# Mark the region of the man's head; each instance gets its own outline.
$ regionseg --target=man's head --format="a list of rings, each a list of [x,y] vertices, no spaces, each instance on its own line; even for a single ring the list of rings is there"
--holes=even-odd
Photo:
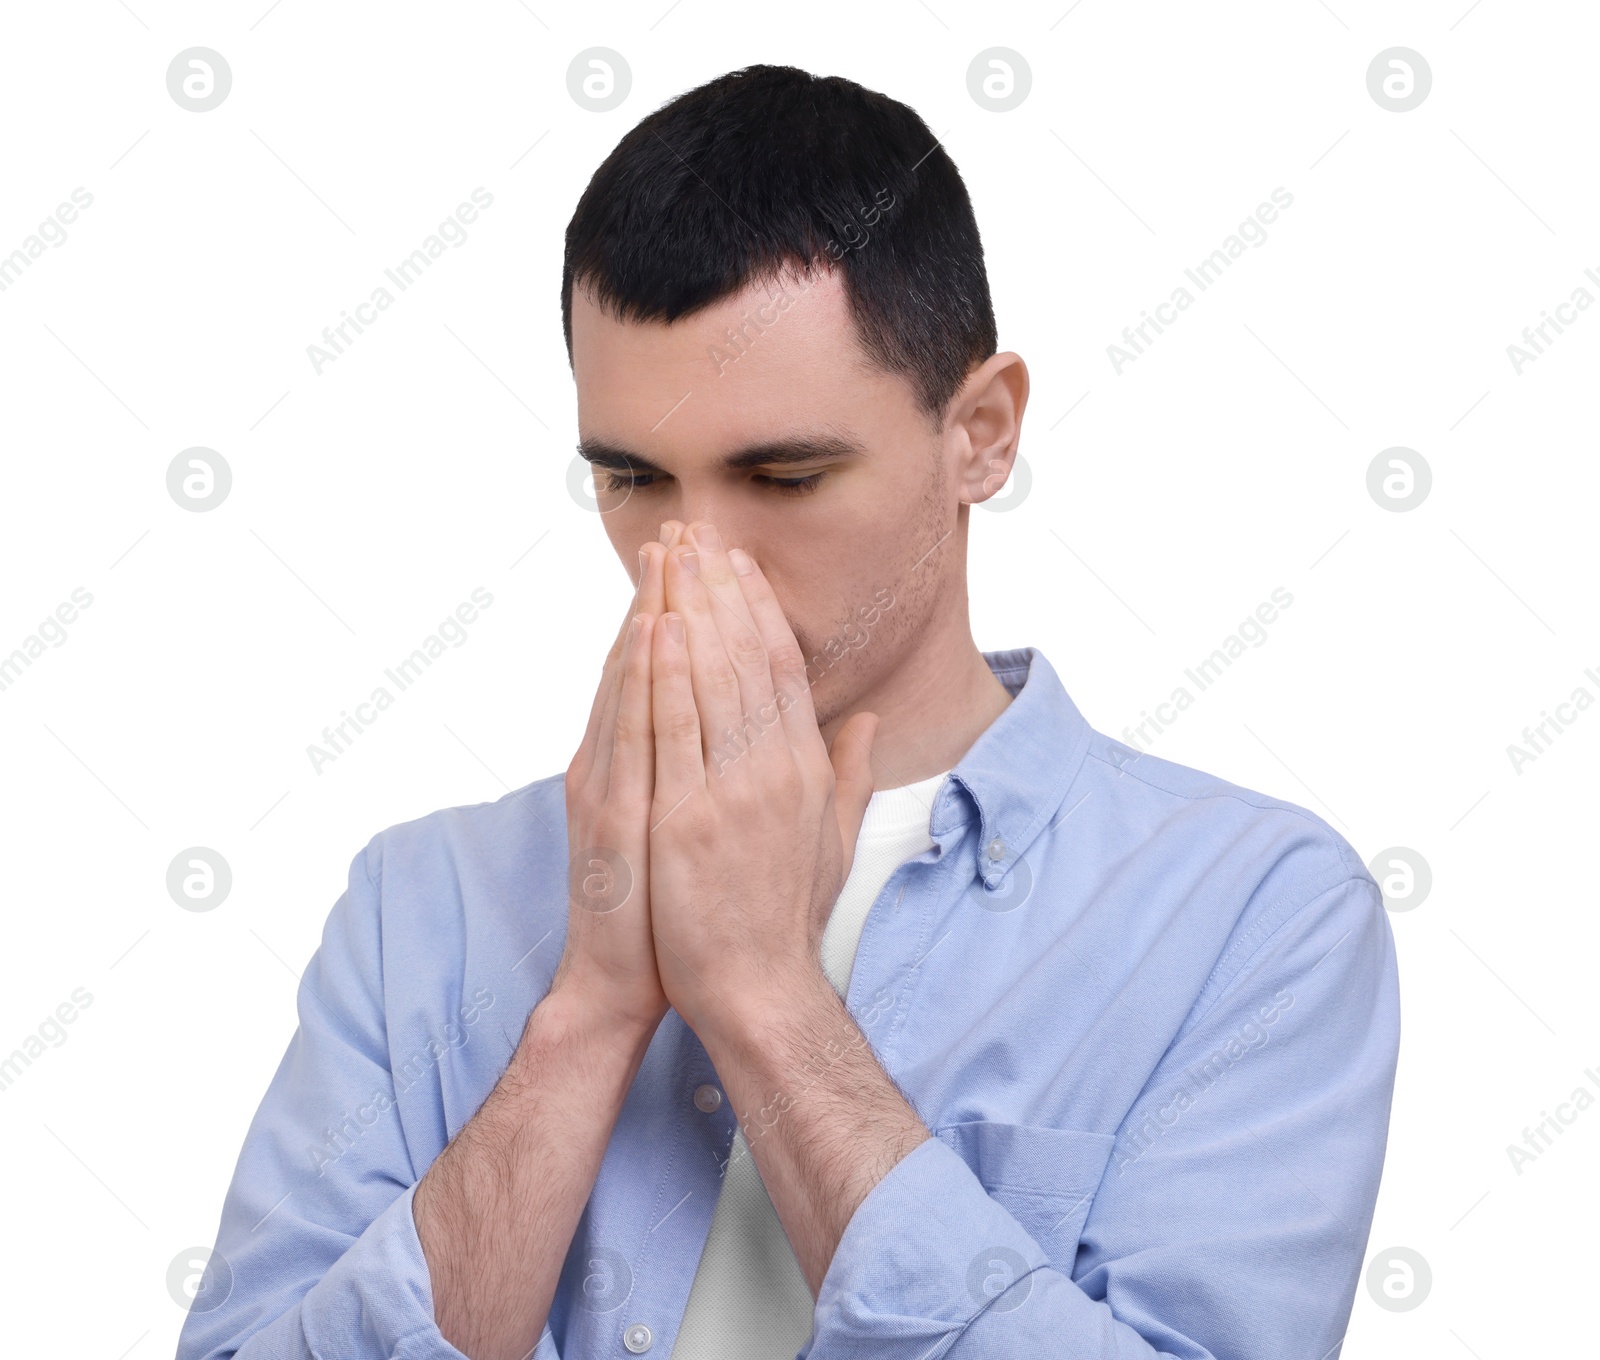
[[[628,133],[593,176],[567,229],[562,315],[578,393],[580,449],[593,463],[601,518],[626,569],[637,580],[637,549],[668,520],[714,522],[727,545],[744,547],[766,573],[808,658],[818,716],[825,726],[904,663],[911,648],[968,641],[964,565],[968,505],[996,493],[1009,472],[1027,393],[1027,371],[1017,355],[999,353],[978,231],[960,174],[913,110],[841,78],[818,78],[791,67],[756,66],[721,77],[666,104]]]

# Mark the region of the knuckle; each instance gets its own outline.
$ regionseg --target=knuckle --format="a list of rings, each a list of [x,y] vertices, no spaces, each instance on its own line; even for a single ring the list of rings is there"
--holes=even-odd
[[[737,697],[739,690],[739,676],[733,668],[725,665],[713,668],[707,678],[711,690],[719,698]]]
[[[719,785],[719,797],[734,824],[745,826],[750,824],[749,817],[758,811],[762,801],[747,772],[742,769],[735,771]]]
[[[805,794],[807,782],[799,768],[791,763],[780,768],[775,778],[777,787],[784,801],[791,804],[800,801]]]
[[[702,798],[691,798],[682,811],[688,814],[685,825],[693,841],[700,844],[712,844],[716,839],[716,820],[712,810]]]
[[[770,663],[774,676],[798,685],[804,683],[806,670],[805,658],[798,645],[792,642],[784,642],[773,648],[770,654]]]
[[[673,739],[683,741],[697,738],[699,733],[699,722],[697,713],[691,710],[683,709],[670,714],[665,721],[666,733]]]
[[[729,648],[730,654],[736,665],[747,670],[756,670],[764,667],[768,660],[766,648],[758,635],[747,630],[742,630],[733,637]]]

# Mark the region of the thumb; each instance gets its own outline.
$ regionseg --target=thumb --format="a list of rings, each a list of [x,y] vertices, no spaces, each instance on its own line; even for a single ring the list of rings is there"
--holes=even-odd
[[[848,878],[864,814],[873,790],[871,767],[871,751],[879,720],[874,712],[857,712],[848,718],[835,735],[829,754],[835,777],[834,803],[843,850],[841,884]]]

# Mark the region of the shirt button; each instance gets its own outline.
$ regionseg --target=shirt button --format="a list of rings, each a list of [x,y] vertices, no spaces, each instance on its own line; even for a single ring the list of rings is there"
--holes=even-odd
[[[695,1089],[693,1098],[696,1108],[705,1113],[715,1112],[721,1106],[723,1097],[721,1092],[716,1086],[709,1084],[702,1084]]]
[[[626,1348],[630,1353],[641,1354],[649,1350],[653,1342],[653,1336],[649,1327],[641,1322],[628,1327],[624,1334],[623,1341]]]
[[[997,836],[988,844],[987,853],[989,859],[996,861],[1003,859],[1006,853],[1006,847],[1001,837]]]

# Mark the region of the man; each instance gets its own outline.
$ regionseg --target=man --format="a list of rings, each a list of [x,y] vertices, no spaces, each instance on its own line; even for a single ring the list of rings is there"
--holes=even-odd
[[[970,634],[964,577],[969,507],[999,490],[1017,452],[1029,378],[1017,354],[998,351],[977,227],[957,170],[913,111],[849,82],[754,66],[685,94],[630,131],[592,179],[568,228],[562,300],[583,440],[607,534],[637,586],[570,769],[491,803],[443,810],[380,833],[357,857],[303,981],[298,1028],[247,1135],[179,1360],[207,1357],[791,1357],[1326,1357],[1339,1346],[1359,1275],[1382,1164],[1399,1035],[1395,951],[1378,890],[1350,845],[1311,813],[1118,745],[1090,728],[1037,648],[981,654]]]

